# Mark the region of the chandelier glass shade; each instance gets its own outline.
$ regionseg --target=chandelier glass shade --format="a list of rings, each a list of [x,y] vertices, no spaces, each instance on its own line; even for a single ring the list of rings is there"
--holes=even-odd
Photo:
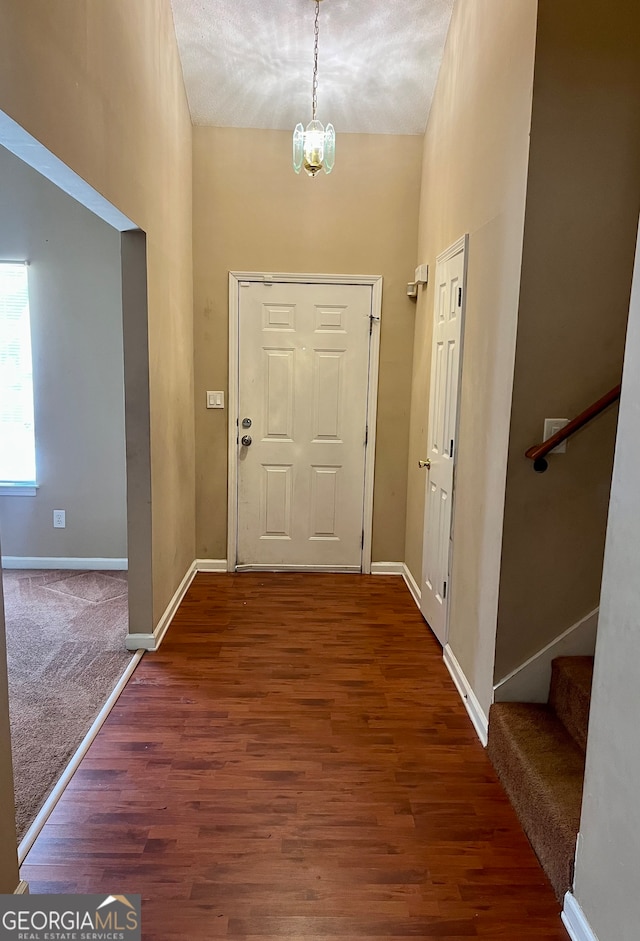
[[[335,131],[332,124],[328,124],[325,128],[322,123],[314,119],[305,127],[300,123],[296,124],[293,137],[293,164],[295,172],[299,173],[303,167],[308,175],[314,177],[322,168],[327,174],[332,171],[335,161]]]
[[[314,0],[316,8],[314,30],[314,56],[312,106],[312,119],[305,128],[301,122],[296,125],[293,135],[293,166],[296,173],[300,173],[303,167],[308,175],[313,177],[322,169],[328,174],[332,171],[335,161],[335,130],[332,124],[323,125],[316,117],[317,108],[319,17],[319,6],[320,0]]]

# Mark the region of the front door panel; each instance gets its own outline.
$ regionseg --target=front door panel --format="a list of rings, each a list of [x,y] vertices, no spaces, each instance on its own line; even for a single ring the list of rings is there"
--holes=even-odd
[[[369,355],[369,332],[372,292],[370,285],[348,285],[245,282],[239,288],[239,334],[238,565],[294,568],[335,567],[361,570]],[[242,428],[243,418],[252,424]]]

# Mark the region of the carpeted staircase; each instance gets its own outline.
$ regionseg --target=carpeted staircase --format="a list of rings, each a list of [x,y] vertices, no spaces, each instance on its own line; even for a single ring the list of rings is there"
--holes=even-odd
[[[548,704],[500,702],[492,705],[489,718],[488,753],[526,833],[559,899],[572,887],[576,839],[579,826],[584,774],[585,755],[593,666],[593,657],[561,657],[553,661],[550,694]]]

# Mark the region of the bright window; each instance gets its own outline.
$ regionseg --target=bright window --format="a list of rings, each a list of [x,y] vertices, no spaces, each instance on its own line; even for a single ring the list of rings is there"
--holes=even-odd
[[[0,486],[15,485],[34,486],[36,478],[31,338],[27,274],[28,269],[26,264],[0,262]]]

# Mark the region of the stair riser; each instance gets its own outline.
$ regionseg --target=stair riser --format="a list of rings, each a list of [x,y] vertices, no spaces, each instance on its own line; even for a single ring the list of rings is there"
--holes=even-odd
[[[589,714],[591,681],[592,675],[591,661],[586,658],[557,658],[552,665],[552,674],[549,704],[581,750],[585,752],[586,748]]]

